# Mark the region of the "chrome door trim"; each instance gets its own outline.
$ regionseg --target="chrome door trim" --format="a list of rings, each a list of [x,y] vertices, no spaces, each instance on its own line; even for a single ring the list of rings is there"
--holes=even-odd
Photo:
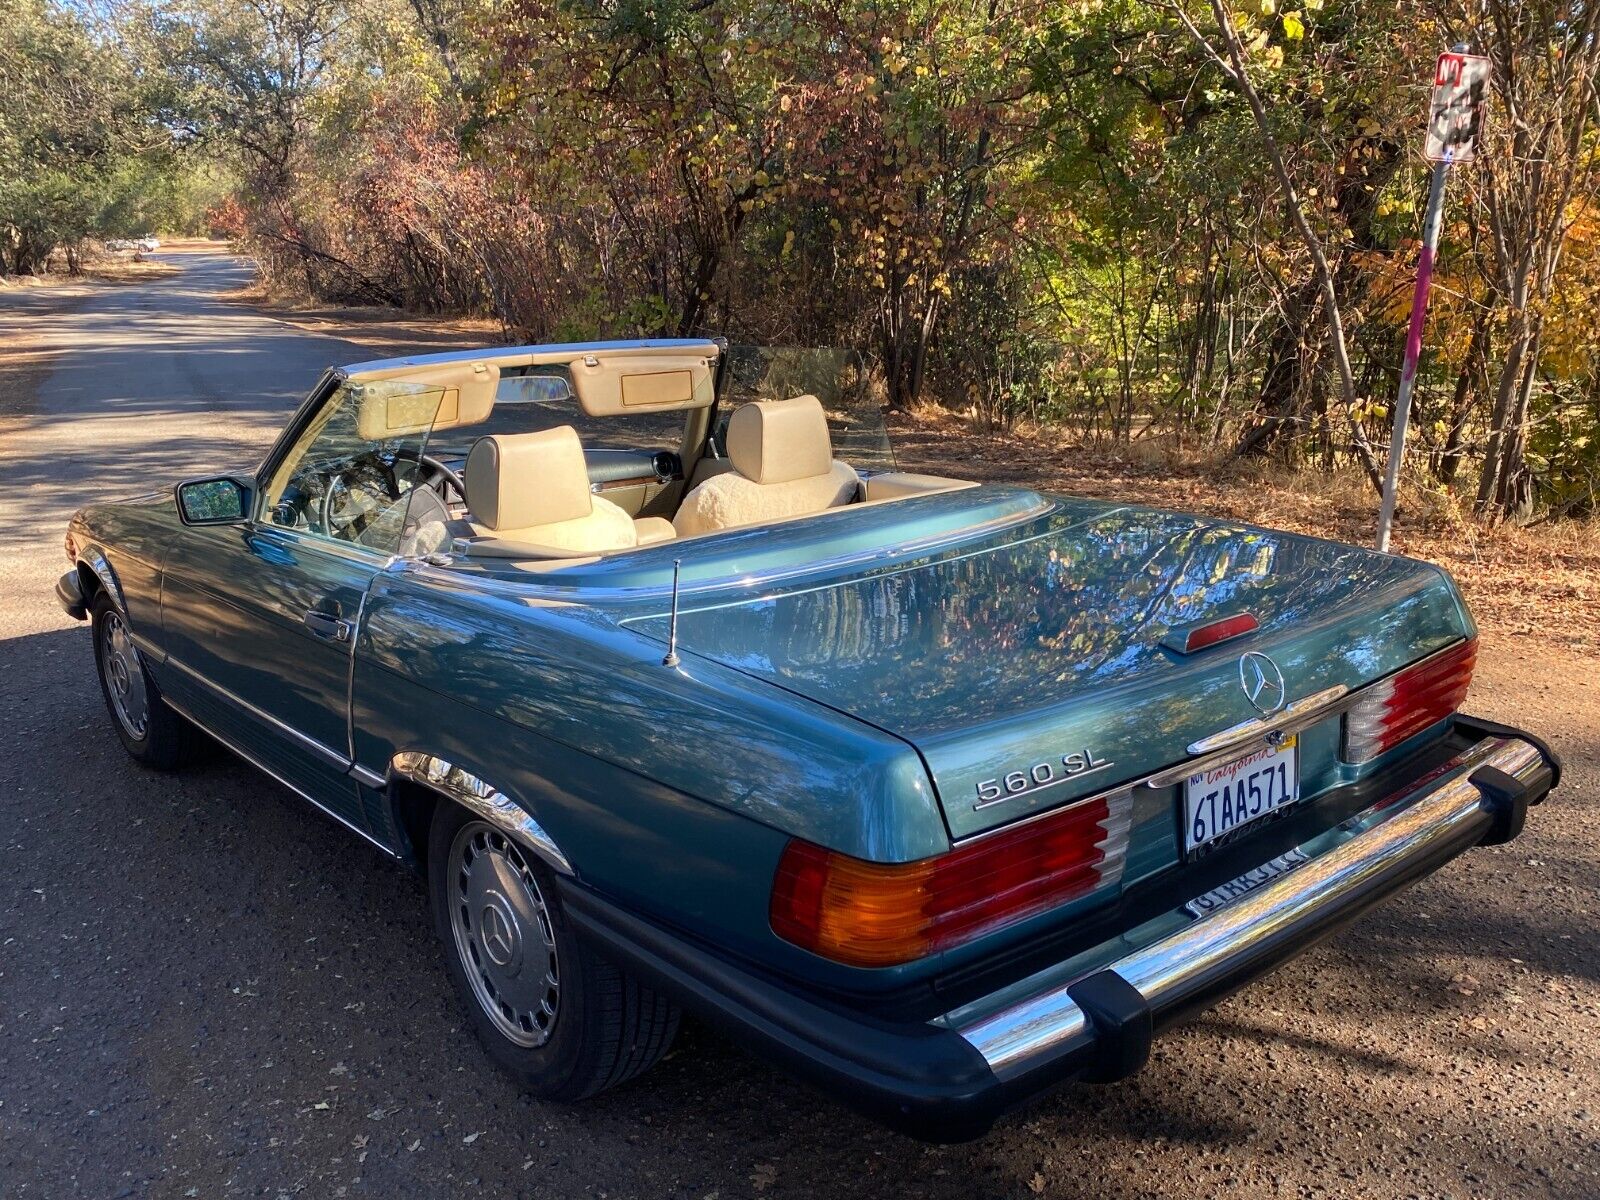
[[[371,568],[376,573],[386,569],[397,556],[370,547],[287,526],[280,526],[264,520],[251,520],[245,524],[253,537],[269,535],[280,539],[297,549],[309,549],[326,553],[333,557]]]
[[[231,738],[208,725],[179,703],[164,695],[162,700],[188,720],[246,762],[291,791],[324,814],[356,834],[391,858],[398,860],[399,856],[394,849],[386,845],[371,834],[324,804],[274,770]]]
[[[345,700],[347,761],[352,765],[352,774],[357,769],[354,736],[354,687],[356,656],[356,644],[359,640],[369,596],[377,576],[373,575],[363,588],[352,626],[353,631],[349,646]],[[389,568],[387,562],[382,570]]]
[[[164,664],[167,660],[168,656],[163,648],[157,646],[141,635],[130,630],[130,637],[141,656],[149,662]]]
[[[355,781],[369,788],[377,790],[385,789],[388,784],[387,778],[357,763],[351,766],[348,773]]]
[[[488,782],[441,758],[416,751],[402,751],[394,755],[390,764],[391,774],[406,778],[450,798],[529,848],[554,870],[568,876],[576,874],[570,862],[554,840],[527,811]]]
[[[350,757],[304,733],[213,681],[193,667],[174,656],[168,655],[167,662],[216,695],[259,720],[323,761],[341,771],[347,772],[351,766]]]

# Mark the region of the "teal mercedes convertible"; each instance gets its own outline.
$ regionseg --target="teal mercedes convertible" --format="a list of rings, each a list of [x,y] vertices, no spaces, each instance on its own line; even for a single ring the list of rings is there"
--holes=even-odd
[[[687,1009],[891,1125],[933,1140],[975,1137],[1003,1113],[1070,1079],[1117,1080],[1141,1069],[1155,1037],[1471,847],[1510,839],[1559,778],[1559,761],[1537,737],[1459,713],[1475,665],[1476,630],[1450,577],[1431,564],[1235,523],[898,470],[839,399],[799,371],[739,370],[719,340],[669,340],[495,349],[365,363],[328,372],[259,466],[75,514],[58,594],[68,614],[88,621],[112,729],[141,764],[174,770],[208,734],[376,847],[425,873],[448,968],[489,1056],[538,1096],[571,1102],[624,1082],[660,1059]]]

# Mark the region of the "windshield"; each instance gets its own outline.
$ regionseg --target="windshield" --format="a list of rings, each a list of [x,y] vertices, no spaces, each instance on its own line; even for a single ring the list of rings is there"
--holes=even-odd
[[[827,415],[835,456],[862,471],[894,470],[895,460],[868,362],[857,352],[835,347],[778,347],[733,344],[726,351],[719,386],[719,419],[712,433],[712,455],[724,458],[723,434],[728,416],[740,405],[762,399],[784,399],[807,394],[816,395]],[[441,458],[463,459],[480,437],[514,435],[571,425],[587,450],[694,453],[699,447],[688,445],[697,432],[694,411],[588,414],[577,399],[569,367],[559,364],[503,368],[495,390],[493,407],[484,420],[434,432],[430,452]]]
[[[679,450],[686,434],[686,413],[679,411],[593,416],[585,412],[575,393],[569,368],[561,364],[503,369],[495,391],[493,407],[484,421],[436,433],[431,449],[435,456],[465,458],[473,443],[481,437],[516,435],[571,425],[586,448],[598,450]]]

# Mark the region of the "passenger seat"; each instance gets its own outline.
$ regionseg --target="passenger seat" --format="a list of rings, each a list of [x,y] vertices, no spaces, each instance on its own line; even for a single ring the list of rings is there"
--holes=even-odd
[[[672,522],[681,537],[816,513],[854,502],[861,491],[858,476],[850,465],[833,459],[831,441],[824,411],[816,396],[808,395],[786,400],[750,402],[736,410],[729,420],[726,439],[731,469],[704,481],[688,492]]]
[[[463,472],[471,533],[481,540],[472,543],[470,553],[504,556],[527,556],[527,551],[551,550],[574,556],[596,554],[669,540],[675,535],[671,524],[662,518],[633,519],[619,506],[591,492],[584,452],[576,432],[570,425],[533,433],[482,437],[472,445]]]

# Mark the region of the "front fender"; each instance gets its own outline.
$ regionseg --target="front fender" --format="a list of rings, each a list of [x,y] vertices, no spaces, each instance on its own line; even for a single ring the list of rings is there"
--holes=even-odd
[[[109,593],[118,609],[126,616],[127,602],[118,576],[105,553],[98,545],[91,543],[78,550],[78,565],[80,577],[85,570],[93,577],[95,585]],[[89,589],[85,588],[85,598],[89,597]]]

